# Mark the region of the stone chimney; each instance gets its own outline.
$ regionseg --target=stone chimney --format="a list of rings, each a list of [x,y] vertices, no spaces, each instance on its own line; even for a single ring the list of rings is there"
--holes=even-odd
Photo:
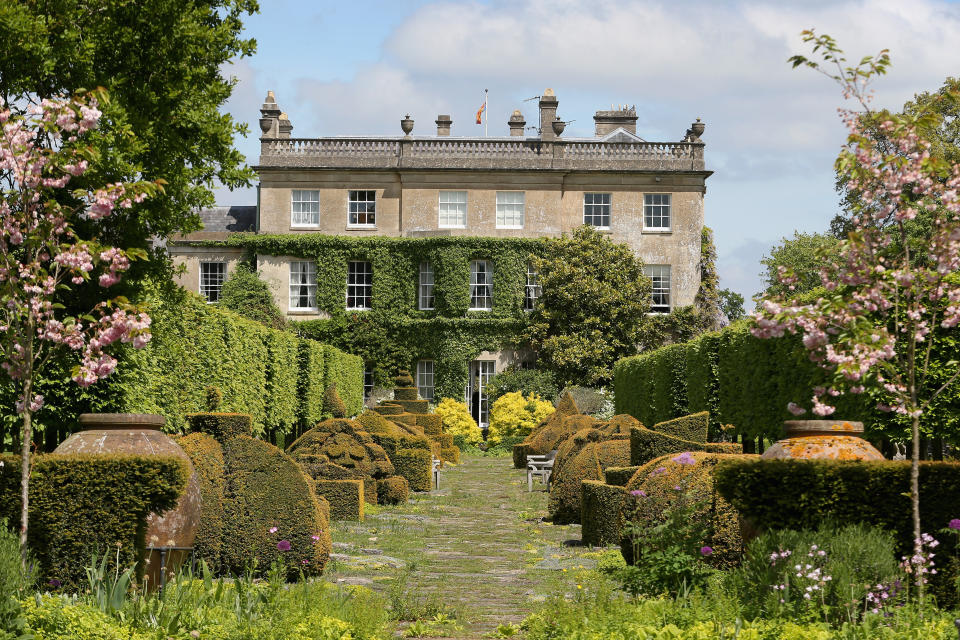
[[[278,137],[289,139],[293,126],[285,112],[282,112],[278,118],[278,129],[279,133]]]
[[[595,126],[595,134],[598,138],[604,136],[618,128],[622,128],[632,134],[636,135],[636,126],[637,118],[635,106],[628,107],[621,105],[615,110],[611,104],[611,110],[607,111],[597,111],[594,116]]]
[[[450,136],[452,123],[451,115],[439,114],[435,122],[437,126],[437,136]]]
[[[556,137],[552,125],[556,118],[558,102],[553,90],[550,88],[546,88],[539,101],[540,121],[540,131],[541,139],[547,141],[553,141]]]
[[[519,110],[515,110],[509,119],[508,124],[511,136],[523,137],[525,133],[525,127],[526,123],[523,115]]]
[[[260,126],[262,133],[261,138],[274,138],[279,137],[280,132],[279,125],[279,119],[281,111],[276,101],[273,91],[268,91],[266,98],[260,109],[261,113]]]

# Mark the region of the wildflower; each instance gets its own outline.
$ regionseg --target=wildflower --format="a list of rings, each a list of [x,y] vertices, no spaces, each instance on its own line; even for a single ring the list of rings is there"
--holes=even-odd
[[[278,527],[274,526],[275,527],[271,527],[268,531],[270,534],[274,534],[278,531]]]
[[[320,541],[320,536],[318,535],[312,535],[311,538],[313,544],[315,544]]]
[[[700,552],[702,556],[708,556],[712,554],[714,550],[709,546],[705,546],[701,547]]]
[[[55,578],[53,578],[49,580],[47,584],[53,588],[57,588],[61,586],[61,581]]]
[[[647,497],[647,495],[645,491],[638,489],[630,492],[630,494],[636,497]]]
[[[953,530],[960,530],[960,519],[953,519],[949,521],[948,527]]]
[[[681,487],[679,485],[675,485],[673,488],[674,491],[681,491]]]
[[[291,544],[289,540],[282,540],[277,543],[277,549],[280,551],[291,551]]]
[[[683,465],[695,465],[696,461],[689,452],[684,452],[679,455],[671,459],[675,463]]]
[[[666,467],[662,466],[661,466],[656,469],[649,474],[652,476],[658,476],[667,473],[667,471]]]

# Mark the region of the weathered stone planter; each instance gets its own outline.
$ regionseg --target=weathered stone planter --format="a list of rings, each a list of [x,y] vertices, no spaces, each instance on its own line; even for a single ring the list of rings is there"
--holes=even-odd
[[[93,455],[98,454],[126,454],[148,456],[176,457],[184,460],[190,472],[188,484],[176,507],[162,514],[150,514],[147,520],[146,547],[170,547],[189,548],[193,545],[200,514],[200,492],[197,478],[190,458],[174,440],[160,430],[166,422],[162,416],[151,414],[104,414],[81,414],[79,421],[84,429],[73,434],[56,448],[55,454]],[[187,556],[188,551],[170,553],[162,552],[167,570],[175,569]],[[159,579],[160,551],[150,553],[148,572],[152,583]]]
[[[784,422],[785,438],[771,445],[762,455],[761,459],[796,459],[811,460],[822,459],[845,460],[884,460],[883,455],[867,441],[860,437],[864,430],[862,423],[839,420],[799,420]]]

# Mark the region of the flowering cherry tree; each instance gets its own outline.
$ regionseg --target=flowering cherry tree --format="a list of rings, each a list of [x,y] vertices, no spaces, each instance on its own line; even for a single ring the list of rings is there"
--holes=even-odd
[[[85,134],[96,127],[100,116],[97,102],[106,96],[102,91],[69,100],[44,100],[21,116],[15,115],[0,100],[0,328],[0,366],[16,390],[16,411],[21,419],[22,487],[21,550],[25,561],[28,522],[30,458],[34,413],[42,407],[45,398],[35,392],[35,379],[44,365],[58,350],[76,353],[78,362],[71,377],[84,388],[112,373],[118,361],[106,352],[111,345],[128,342],[139,349],[150,340],[150,318],[121,297],[101,301],[85,315],[71,315],[55,300],[65,292],[94,278],[104,292],[118,282],[132,260],[146,257],[142,251],[126,251],[79,238],[73,224],[78,218],[99,219],[110,215],[115,207],[128,208],[161,188],[160,183],[115,183],[96,189],[68,190],[70,180],[86,172],[94,153],[84,145]]]
[[[791,57],[794,66],[805,65],[822,72],[841,84],[845,98],[856,101],[858,108],[839,111],[850,132],[835,167],[856,200],[848,238],[840,243],[839,253],[825,260],[820,275],[826,294],[806,305],[795,299],[767,299],[755,316],[754,335],[765,338],[782,336],[786,332],[799,333],[811,358],[827,370],[829,383],[814,389],[809,404],[816,416],[829,416],[835,409],[830,399],[843,393],[863,394],[868,388],[883,399],[877,408],[904,415],[912,421],[911,497],[916,556],[923,553],[919,509],[919,429],[921,416],[935,398],[956,381],[960,369],[953,363],[954,372],[937,388],[928,379],[933,330],[954,328],[960,321],[960,280],[950,277],[960,268],[960,166],[950,166],[917,132],[930,124],[930,113],[900,115],[870,109],[869,80],[885,72],[890,60],[885,50],[875,57],[865,57],[855,66],[849,66],[832,38],[806,30],[802,35],[834,73],[803,56]],[[910,227],[919,216],[929,220],[925,246],[918,252],[909,237]],[[797,276],[783,267],[778,276],[789,289]],[[791,403],[787,408],[797,416],[807,412],[802,405]]]

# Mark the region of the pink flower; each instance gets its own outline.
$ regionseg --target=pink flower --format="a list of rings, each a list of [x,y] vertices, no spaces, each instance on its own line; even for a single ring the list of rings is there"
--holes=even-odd
[[[277,544],[277,549],[282,552],[291,551],[291,544],[289,540],[280,540]]]
[[[953,530],[960,530],[960,519],[951,519],[947,527]]]
[[[271,527],[268,531],[270,534],[274,534],[277,533],[278,529],[278,527],[274,526],[275,527]]]
[[[700,550],[701,555],[706,556],[707,556],[711,555],[714,551],[711,547],[707,546],[703,546]]]

